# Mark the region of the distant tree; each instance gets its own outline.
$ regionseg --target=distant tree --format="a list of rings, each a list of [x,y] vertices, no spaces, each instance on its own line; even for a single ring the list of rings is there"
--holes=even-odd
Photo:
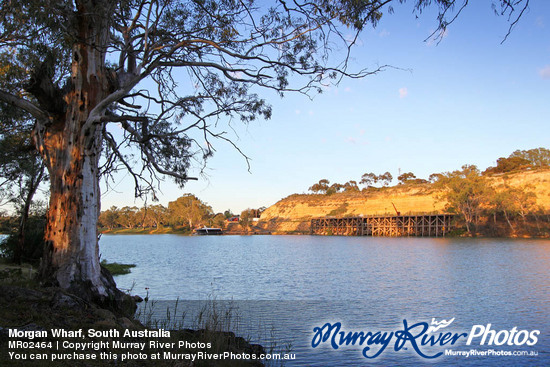
[[[152,205],[143,207],[140,211],[140,216],[142,219],[144,227],[154,228],[158,228],[162,227],[163,223],[167,222],[168,209],[162,205],[158,204],[156,205]]]
[[[359,188],[356,181],[350,180],[343,185],[343,190],[346,192],[358,192],[359,190]]]
[[[249,211],[252,218],[260,218],[261,214],[265,209],[265,207],[260,207],[262,208],[254,209],[246,209]]]
[[[118,224],[122,227],[128,229],[132,229],[138,227],[140,222],[139,209],[133,205],[133,207],[125,206],[119,210],[118,217]]]
[[[22,260],[22,256],[26,240],[27,224],[35,195],[41,183],[47,181],[48,177],[45,166],[32,142],[29,124],[21,120],[25,117],[12,110],[5,115],[0,114],[0,199],[12,203],[15,207],[19,216],[16,246],[13,253],[13,261],[19,264]],[[2,102],[0,102],[0,111],[2,108]]]
[[[162,204],[145,206],[140,208],[127,206],[120,209],[113,205],[110,209],[101,212],[99,218],[98,226],[112,230],[117,227],[121,227],[129,229],[141,227],[142,228],[159,228],[163,223],[167,222],[168,210]]]
[[[542,148],[538,148],[527,150],[516,150],[508,158],[502,157],[497,160],[497,165],[494,167],[488,167],[482,174],[488,174],[503,173],[532,168],[539,168],[550,167],[550,150],[540,147]]]
[[[224,227],[226,223],[226,219],[227,219],[224,214],[220,213],[217,213],[217,214],[210,218],[209,220],[209,224],[211,227],[220,228],[224,228]]]
[[[443,190],[442,196],[447,202],[446,210],[460,214],[464,218],[468,233],[475,233],[476,227],[485,205],[490,202],[490,198],[494,195],[494,189],[487,183],[487,179],[481,176],[479,169],[474,165],[464,165],[461,170],[443,173],[435,185]]]
[[[0,210],[0,232],[2,233],[6,233],[11,231],[13,223],[14,218],[12,216],[8,215],[7,211],[3,210]]]
[[[200,200],[195,196],[191,194],[186,194],[169,203],[168,207],[171,219],[173,224],[187,226],[191,229],[193,229],[206,219],[212,215],[212,208]]]
[[[138,224],[142,229],[155,227],[151,219],[149,208],[147,204],[140,208],[136,214],[139,223]]]
[[[535,189],[530,185],[526,185],[522,187],[512,187],[506,184],[499,188],[499,189],[492,200],[496,208],[495,212],[502,212],[511,229],[515,230],[511,222],[511,218],[519,215],[522,219],[525,225],[527,221],[527,214],[535,210],[536,208],[536,202],[537,196],[533,189]]]
[[[117,207],[115,206],[111,206],[111,208],[105,211],[101,212],[100,216],[99,217],[99,225],[102,227],[106,227],[110,230],[112,230],[117,226],[119,221],[118,222],[119,211]]]
[[[411,172],[407,172],[398,176],[398,180],[399,184],[405,184],[416,179],[416,176]]]
[[[367,188],[377,183],[378,181],[378,176],[371,172],[372,173],[366,173],[361,176],[361,180],[359,183],[363,185]]]
[[[330,195],[341,192],[344,188],[344,185],[338,183],[334,183],[325,191],[326,195]]]
[[[228,210],[224,211],[223,216],[224,214],[225,219],[228,219],[234,216],[235,216],[229,208]]]
[[[511,201],[509,196],[504,191],[499,191],[492,196],[491,201],[491,206],[489,206],[489,213],[493,213],[494,222],[496,225],[497,221],[497,214],[501,213],[504,217],[511,230],[515,231],[514,226],[511,221],[510,214]]]
[[[550,167],[550,150],[542,147],[528,150],[517,150],[512,153],[509,158],[521,158],[526,160],[534,167]]]
[[[327,193],[327,192],[329,188],[330,181],[326,179],[321,179],[319,182],[313,185],[309,188],[309,191],[319,194],[320,193]]]
[[[378,181],[383,183],[382,184],[386,187],[389,186],[392,180],[393,180],[393,176],[388,172],[385,172],[385,173],[378,176]]]
[[[438,181],[442,176],[442,174],[440,173],[432,173],[428,178],[428,180],[430,183],[434,183]]]
[[[254,218],[252,211],[252,209],[244,209],[246,210],[242,211],[240,217],[239,222],[243,228],[247,230],[251,227],[253,218]]]
[[[502,158],[497,159],[497,163],[496,167],[489,167],[482,173],[485,174],[504,173],[519,170],[525,169],[533,166],[531,162],[527,159],[517,156],[511,156],[508,158],[500,157]]]

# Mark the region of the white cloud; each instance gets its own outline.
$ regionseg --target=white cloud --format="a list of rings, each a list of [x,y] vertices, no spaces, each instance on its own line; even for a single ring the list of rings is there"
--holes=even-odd
[[[408,94],[408,89],[405,87],[403,87],[399,89],[399,97],[401,98],[405,98]]]
[[[539,75],[540,75],[542,79],[550,79],[550,65],[547,65],[541,69],[539,69]]]
[[[390,35],[390,32],[385,29],[384,29],[379,33],[379,37],[384,38]]]

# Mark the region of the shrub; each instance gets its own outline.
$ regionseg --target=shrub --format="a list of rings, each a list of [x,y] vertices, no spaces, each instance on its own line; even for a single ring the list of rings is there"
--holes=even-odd
[[[41,216],[32,216],[28,218],[25,233],[25,239],[21,259],[23,262],[34,263],[38,263],[43,254],[44,240],[45,217]],[[18,244],[18,235],[17,231],[12,231],[4,240],[0,242],[0,255],[10,261],[14,261],[15,250]]]

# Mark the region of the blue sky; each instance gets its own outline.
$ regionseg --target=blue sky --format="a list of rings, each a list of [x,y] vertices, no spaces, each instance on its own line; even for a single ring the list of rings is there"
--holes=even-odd
[[[221,142],[215,145],[217,152],[209,162],[207,170],[208,177],[189,183],[182,190],[166,179],[159,197],[163,206],[185,193],[193,193],[218,211],[229,209],[236,213],[248,208],[268,206],[293,193],[305,193],[312,184],[323,178],[341,183],[351,180],[359,181],[362,174],[372,172],[378,174],[388,171],[395,177],[401,172],[413,172],[417,177],[426,178],[432,173],[458,169],[464,164],[475,164],[482,169],[494,164],[497,158],[508,155],[514,150],[550,146],[550,1],[534,1],[506,41],[501,44],[508,29],[506,18],[495,16],[488,1],[474,1],[466,8],[456,22],[452,24],[439,44],[425,40],[436,27],[435,13],[425,12],[418,20],[406,6],[397,6],[393,15],[386,14],[376,28],[364,30],[351,64],[357,68],[389,64],[400,69],[388,69],[376,75],[359,80],[344,80],[337,86],[329,88],[312,100],[300,95],[288,94],[282,99],[268,91],[262,95],[273,105],[273,117],[267,121],[258,121],[245,126],[234,123],[228,131],[239,147],[250,158],[251,168],[248,173],[246,162],[234,148]],[[134,199],[132,183],[128,176],[120,175],[115,190],[103,190],[102,207],[133,205],[141,206],[143,202]]]

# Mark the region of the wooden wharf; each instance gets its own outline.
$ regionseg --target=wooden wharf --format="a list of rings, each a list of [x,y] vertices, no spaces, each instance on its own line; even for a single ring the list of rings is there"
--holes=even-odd
[[[311,224],[310,233],[313,235],[334,235],[357,236],[387,236],[391,237],[404,236],[437,237],[443,237],[451,230],[451,221],[455,215],[451,214],[429,214],[425,215],[404,215],[382,216],[346,217],[337,218],[335,217],[317,218],[311,219]]]

